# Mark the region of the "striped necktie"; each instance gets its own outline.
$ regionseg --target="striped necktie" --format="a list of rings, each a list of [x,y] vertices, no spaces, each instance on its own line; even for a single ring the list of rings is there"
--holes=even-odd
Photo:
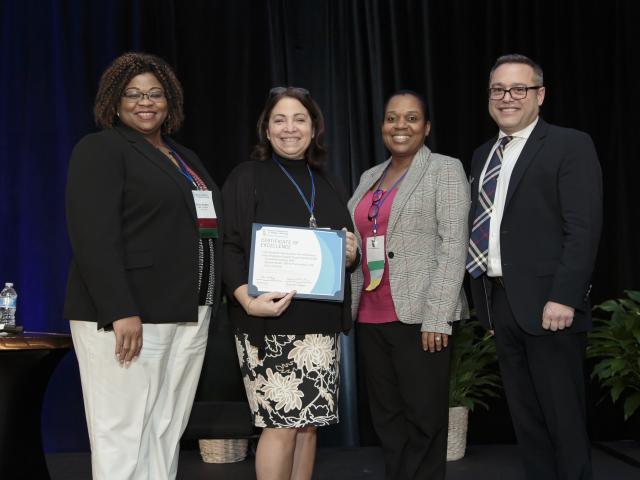
[[[466,266],[466,268],[473,278],[477,278],[486,272],[488,260],[489,236],[491,214],[493,210],[494,200],[497,183],[501,168],[504,149],[506,145],[513,137],[506,136],[501,139],[490,160],[483,179],[483,182],[479,190],[479,196],[472,228]]]

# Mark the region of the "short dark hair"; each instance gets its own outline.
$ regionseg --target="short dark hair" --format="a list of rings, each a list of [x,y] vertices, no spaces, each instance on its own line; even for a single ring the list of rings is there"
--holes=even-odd
[[[258,119],[257,125],[258,143],[254,146],[251,154],[251,158],[259,160],[267,160],[272,157],[273,151],[271,144],[267,137],[267,131],[271,113],[276,104],[282,99],[286,97],[293,98],[299,101],[307,110],[311,118],[314,136],[310,144],[305,153],[305,158],[309,165],[315,168],[319,168],[323,166],[326,160],[327,153],[327,149],[324,143],[325,124],[323,115],[319,107],[307,90],[295,87],[279,87],[272,90]]]
[[[162,85],[168,107],[168,115],[162,126],[162,132],[168,134],[177,131],[180,127],[184,119],[182,87],[174,72],[166,61],[154,55],[135,52],[130,52],[117,57],[102,74],[95,100],[94,109],[94,116],[97,125],[104,129],[112,128],[117,122],[117,110],[126,86],[135,76],[145,73],[152,73]]]
[[[513,63],[525,64],[529,66],[533,69],[536,82],[540,85],[543,85],[543,71],[539,64],[538,64],[528,57],[524,55],[520,54],[507,54],[499,57],[496,61],[491,69],[489,77],[489,81],[491,81],[491,77],[495,71],[498,67],[504,64]]]
[[[392,98],[397,96],[408,95],[413,96],[418,102],[421,108],[422,113],[425,121],[429,121],[429,113],[426,101],[424,96],[412,90],[408,89],[399,89],[390,94],[387,98],[384,105],[383,116],[383,120],[387,109],[388,105]]]

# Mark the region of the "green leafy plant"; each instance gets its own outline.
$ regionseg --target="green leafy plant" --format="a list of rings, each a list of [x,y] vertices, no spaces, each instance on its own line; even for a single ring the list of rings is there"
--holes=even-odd
[[[593,369],[591,377],[597,377],[601,384],[609,389],[611,398],[614,403],[624,397],[624,417],[626,421],[640,408],[640,291],[625,291],[627,298],[606,301],[593,308],[610,313],[610,319],[594,319],[594,330],[589,335],[589,343],[587,349],[587,357],[599,359]]]
[[[473,411],[476,404],[488,409],[488,405],[482,398],[497,397],[500,389],[500,382],[496,367],[497,359],[495,344],[490,334],[483,329],[478,320],[461,320],[453,338],[453,343],[449,389],[449,407],[463,406]]]

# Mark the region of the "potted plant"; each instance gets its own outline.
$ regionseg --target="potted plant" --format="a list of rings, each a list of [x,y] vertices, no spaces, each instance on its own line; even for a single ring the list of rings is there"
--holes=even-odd
[[[447,455],[448,461],[458,460],[464,456],[466,448],[468,417],[469,410],[473,411],[476,404],[488,409],[488,405],[483,399],[487,397],[497,397],[500,386],[499,377],[495,365],[497,360],[495,344],[490,333],[485,331],[476,319],[460,321],[453,337],[453,345],[451,360],[449,391],[449,425]]]
[[[606,301],[593,308],[610,313],[610,319],[595,319],[593,329],[589,336],[587,351],[587,357],[598,360],[593,369],[591,377],[597,377],[601,385],[607,388],[614,403],[623,398],[624,417],[625,421],[638,412],[640,405],[640,291],[625,291],[627,298]]]

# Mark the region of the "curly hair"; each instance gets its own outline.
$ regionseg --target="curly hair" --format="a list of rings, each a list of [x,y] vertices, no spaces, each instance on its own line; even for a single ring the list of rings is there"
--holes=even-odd
[[[168,115],[162,126],[162,133],[169,134],[175,132],[180,128],[184,119],[182,87],[174,72],[166,61],[154,55],[135,52],[130,52],[117,57],[102,74],[95,100],[94,109],[94,117],[97,125],[104,129],[112,128],[117,122],[117,110],[126,86],[135,76],[145,73],[152,73],[162,85],[168,105]]]
[[[257,131],[259,143],[254,146],[251,154],[251,158],[259,160],[267,160],[272,157],[273,151],[271,144],[267,137],[267,132],[271,113],[276,104],[282,99],[286,97],[293,98],[299,101],[307,110],[311,118],[313,130],[315,135],[305,153],[305,159],[312,168],[319,169],[325,164],[327,153],[327,149],[324,143],[325,124],[323,115],[319,107],[307,90],[295,87],[277,87],[272,89],[267,100],[264,108],[258,119],[257,126]]]

